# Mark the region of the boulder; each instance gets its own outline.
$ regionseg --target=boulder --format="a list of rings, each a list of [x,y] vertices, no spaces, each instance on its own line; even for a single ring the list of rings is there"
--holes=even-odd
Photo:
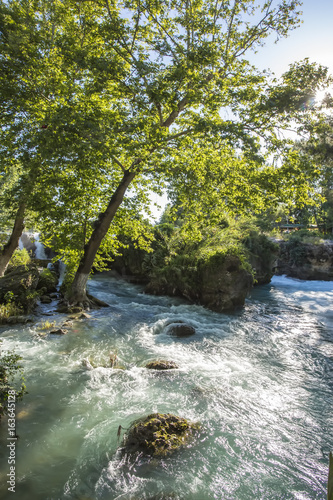
[[[42,297],[41,295],[40,301],[41,303],[46,304],[50,304],[52,302],[52,298],[51,297],[47,295],[43,295]]]
[[[287,241],[281,241],[279,252],[275,267],[275,272],[278,276],[284,274],[290,277],[306,280],[322,280],[329,281],[333,280],[333,242],[329,241],[319,244],[305,243],[296,239],[291,239]]]
[[[40,274],[38,283],[37,288],[39,290],[43,289],[46,294],[52,293],[56,293],[57,291],[58,278],[55,272],[53,272],[48,269],[44,269]]]
[[[2,319],[2,323],[7,324],[24,324],[33,322],[33,320],[31,317],[22,315],[14,315],[16,316],[11,316],[7,318]]]
[[[154,413],[136,421],[132,424],[124,440],[124,451],[130,454],[139,452],[156,457],[169,455],[188,443],[193,437],[194,431],[199,429],[199,425],[189,422],[187,419],[170,414],[164,414]]]
[[[36,290],[39,278],[39,273],[37,268],[34,264],[30,263],[26,265],[21,265],[14,268],[9,272],[0,278],[0,303],[6,303],[10,300],[20,307],[21,307],[24,312],[28,312],[32,310],[35,305],[38,298],[38,294]]]
[[[179,368],[177,364],[174,362],[173,361],[157,360],[158,361],[154,361],[147,363],[145,367],[149,369],[162,370],[176,369]]]
[[[201,268],[200,304],[201,304],[216,312],[229,311],[234,310],[244,305],[245,299],[253,285],[253,277],[250,271],[244,268],[240,258],[236,255],[230,254],[224,255],[216,254],[207,260]]]
[[[180,296],[184,297],[192,302],[200,304],[214,311],[220,312],[234,310],[244,305],[245,299],[252,287],[254,281],[250,265],[245,265],[239,256],[231,253],[219,252],[199,260],[193,269],[184,266],[181,272],[174,276],[171,274],[160,279],[153,278],[145,288],[145,292],[157,295],[161,295]]]
[[[264,235],[257,234],[255,238],[248,238],[246,242],[249,252],[249,262],[254,272],[254,285],[260,285],[270,283],[271,279],[274,274],[274,267],[279,250],[279,245],[275,242],[271,240]]]
[[[191,326],[184,323],[175,323],[168,325],[166,332],[168,334],[179,338],[191,336],[195,334],[195,328]]]

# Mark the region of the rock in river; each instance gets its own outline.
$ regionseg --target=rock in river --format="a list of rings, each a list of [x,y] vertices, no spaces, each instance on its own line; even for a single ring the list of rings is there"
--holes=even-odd
[[[154,413],[136,421],[132,424],[124,441],[124,450],[128,453],[134,453],[138,451],[153,456],[165,456],[172,453],[189,442],[193,436],[194,431],[199,429],[199,425],[191,422],[184,418],[170,414],[164,414]]]
[[[195,330],[192,326],[182,323],[174,323],[169,325],[167,329],[167,333],[170,335],[178,337],[186,337],[191,336],[195,334]]]
[[[160,370],[164,370],[175,369],[179,368],[177,364],[176,363],[172,361],[160,360],[155,360],[157,361],[153,361],[146,364],[146,368],[151,369]]]

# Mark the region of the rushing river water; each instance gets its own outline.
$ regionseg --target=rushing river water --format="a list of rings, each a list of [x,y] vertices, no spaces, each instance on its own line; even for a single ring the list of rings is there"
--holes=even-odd
[[[111,304],[109,308],[91,312],[91,319],[74,322],[67,335],[41,337],[37,335],[46,320],[62,325],[65,315],[41,316],[36,324],[22,327],[2,327],[0,331],[4,349],[13,349],[23,356],[28,394],[17,404],[16,493],[7,492],[8,457],[6,418],[1,423],[0,473],[4,499],[33,500],[135,500],[168,498],[183,500],[310,500],[326,498],[329,451],[333,449],[333,284],[328,282],[303,282],[276,276],[269,285],[255,289],[243,310],[230,315],[214,313],[178,299],[144,295],[140,287],[100,275],[91,281],[90,292]],[[127,464],[118,451],[117,431],[120,424],[126,430],[132,421],[153,412],[173,413],[201,423],[200,433],[191,446],[163,459],[150,461],[142,459]],[[168,335],[165,328],[171,321],[183,320],[197,330],[194,336],[180,339]],[[175,360],[180,369],[161,372],[145,369],[145,363],[157,359]],[[124,370],[106,367],[111,352],[116,353]]]

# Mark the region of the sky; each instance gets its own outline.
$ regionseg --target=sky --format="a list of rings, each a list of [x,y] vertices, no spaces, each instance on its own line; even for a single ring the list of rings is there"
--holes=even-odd
[[[303,12],[301,18],[303,22],[298,28],[290,32],[289,36],[280,40],[275,45],[274,41],[275,37],[268,39],[264,47],[259,48],[257,54],[252,54],[248,53],[247,56],[251,63],[260,69],[270,70],[278,77],[288,70],[290,64],[308,57],[311,62],[316,62],[328,67],[331,75],[333,76],[333,0],[304,0],[302,6],[298,9]],[[167,201],[166,197],[159,198],[154,196],[154,201],[159,201],[163,207]],[[154,209],[154,215],[158,217],[161,211]]]
[[[300,27],[292,31],[288,37],[279,40],[277,44],[270,40],[264,47],[259,49],[258,53],[251,57],[251,62],[255,63],[260,69],[271,69],[278,77],[289,69],[289,64],[303,59],[308,56],[311,62],[317,62],[328,67],[333,75],[333,0],[304,0],[303,4],[300,8],[303,12],[302,18],[303,22]]]

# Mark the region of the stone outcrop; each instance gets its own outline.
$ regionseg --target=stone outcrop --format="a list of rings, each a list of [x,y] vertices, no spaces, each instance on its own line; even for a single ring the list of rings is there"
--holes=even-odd
[[[249,261],[254,273],[254,285],[260,285],[269,283],[274,273],[274,267],[279,251],[279,245],[264,235],[258,234],[253,242],[249,237],[246,243],[249,251]]]
[[[333,280],[333,241],[328,241],[320,244],[304,243],[302,241],[290,239],[291,240],[279,242],[280,248],[278,257],[275,264],[275,274],[280,275],[285,275],[304,280],[322,280],[329,281]]]
[[[44,269],[40,274],[38,283],[37,285],[37,289],[40,290],[44,289],[44,294],[48,294],[57,292],[58,277],[56,273],[48,269]]]
[[[169,455],[188,443],[193,436],[195,430],[199,428],[198,424],[191,423],[187,419],[170,414],[164,414],[154,413],[133,423],[124,439],[124,449],[127,453],[132,454],[136,452],[140,452],[155,457],[159,457]]]
[[[28,264],[15,267],[9,272],[4,275],[0,280],[0,303],[6,303],[10,300],[14,302],[18,306],[26,313],[31,311],[35,305],[38,298],[38,294],[36,290],[39,279],[39,273],[37,267],[33,264]]]
[[[247,295],[253,286],[253,276],[249,270],[245,269],[241,260],[237,255],[217,253],[199,264],[194,271],[191,270],[180,273],[177,277],[170,275],[170,281],[153,279],[145,289],[146,293],[161,295],[182,296],[195,303],[203,305],[216,312],[230,311],[243,306]]]
[[[233,310],[244,305],[245,299],[252,287],[253,283],[253,276],[248,270],[244,269],[238,256],[234,255],[227,255],[222,258],[218,254],[207,261],[201,271],[201,277],[200,298],[199,303],[214,311],[220,312],[224,311]]]

